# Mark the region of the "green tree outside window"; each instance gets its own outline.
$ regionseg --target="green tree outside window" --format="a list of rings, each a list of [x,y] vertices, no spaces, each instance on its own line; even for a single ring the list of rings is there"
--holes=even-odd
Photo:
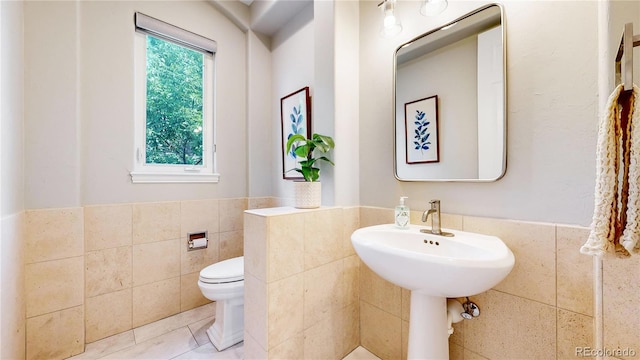
[[[166,164],[201,165],[203,160],[203,74],[204,54],[188,48],[147,35],[147,61],[146,144],[146,164]]]

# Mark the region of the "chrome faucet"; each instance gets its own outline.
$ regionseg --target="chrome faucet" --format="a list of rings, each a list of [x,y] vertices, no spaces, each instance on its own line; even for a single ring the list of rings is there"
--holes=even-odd
[[[431,208],[424,211],[422,215],[422,222],[426,222],[430,214],[431,216],[431,223],[432,225],[430,233],[437,235],[442,235],[441,227],[440,208],[440,200],[431,200],[430,202]]]

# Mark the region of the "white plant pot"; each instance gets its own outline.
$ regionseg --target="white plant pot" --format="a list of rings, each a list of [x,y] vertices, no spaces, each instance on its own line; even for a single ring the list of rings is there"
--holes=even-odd
[[[317,208],[321,206],[321,183],[317,181],[313,182],[301,181],[294,182],[295,206],[297,208],[309,209],[312,208]]]

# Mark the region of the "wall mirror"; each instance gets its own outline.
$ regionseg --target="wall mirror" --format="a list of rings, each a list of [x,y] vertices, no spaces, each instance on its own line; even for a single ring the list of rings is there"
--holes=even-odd
[[[506,108],[505,33],[503,23],[503,9],[500,5],[492,4],[478,9],[444,26],[424,34],[400,46],[396,51],[394,61],[394,102],[395,114],[394,169],[396,178],[405,181],[495,181],[502,177],[506,170]]]

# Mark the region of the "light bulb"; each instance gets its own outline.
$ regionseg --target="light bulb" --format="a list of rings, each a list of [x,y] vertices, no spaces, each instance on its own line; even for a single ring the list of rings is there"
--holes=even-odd
[[[435,16],[441,13],[447,8],[448,4],[447,0],[424,0],[421,5],[420,9],[420,13],[425,16]]]
[[[383,21],[383,25],[380,32],[383,37],[389,38],[394,36],[398,34],[402,31],[402,26],[399,20],[394,16],[394,10],[395,0],[386,0],[380,4],[382,8],[384,16]]]
[[[385,16],[383,22],[383,26],[386,28],[391,28],[396,25],[396,18],[394,15],[392,10],[389,10],[385,12]]]

